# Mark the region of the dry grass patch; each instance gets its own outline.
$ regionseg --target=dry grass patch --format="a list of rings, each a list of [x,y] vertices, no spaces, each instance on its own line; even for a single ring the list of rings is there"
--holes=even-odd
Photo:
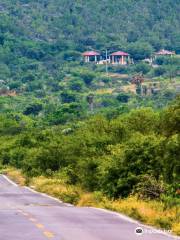
[[[109,205],[110,207],[111,202],[112,201],[110,201],[104,196],[103,196],[101,192],[95,192],[93,193],[84,193],[82,194],[78,203],[78,206],[83,207],[91,207],[104,208],[108,208]]]
[[[107,88],[105,89],[100,89],[96,90],[96,94],[100,95],[107,94],[112,94],[115,89],[111,88]]]
[[[2,173],[6,175],[12,180],[18,184],[22,186],[26,185],[26,178],[23,174],[21,170],[17,170],[17,169],[10,167],[12,168],[5,168],[3,171],[2,169]]]
[[[131,217],[149,225],[152,225],[163,229],[172,230],[175,234],[180,234],[179,215],[179,213],[175,207],[170,208],[166,210],[164,210],[164,203],[156,201],[147,201],[136,199],[138,198],[134,196],[128,197],[130,198],[115,201],[111,202],[110,209],[118,212],[123,213]]]
[[[174,223],[172,226],[172,231],[178,235],[180,235],[180,223]]]
[[[46,193],[63,201],[69,203],[73,204],[77,204],[80,198],[81,192],[81,190],[77,187],[73,186],[65,185],[61,180],[48,178],[41,176],[42,177],[37,177],[32,179],[31,184],[36,190],[41,192]]]

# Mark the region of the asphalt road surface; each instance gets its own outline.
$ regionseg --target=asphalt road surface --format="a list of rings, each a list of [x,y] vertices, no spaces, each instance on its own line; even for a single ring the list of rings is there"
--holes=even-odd
[[[159,233],[157,233],[151,229],[141,226],[144,231],[143,235],[138,235],[135,233],[135,229],[140,226],[137,222],[134,222],[127,218],[115,213],[91,208],[79,208],[62,203],[39,193],[34,192],[29,189],[15,185],[4,176],[0,175],[0,240],[45,240],[49,239],[56,240],[139,240],[156,240],[179,239]]]

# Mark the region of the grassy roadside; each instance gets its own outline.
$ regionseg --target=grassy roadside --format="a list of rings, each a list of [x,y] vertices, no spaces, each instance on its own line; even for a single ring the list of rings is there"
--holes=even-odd
[[[0,167],[0,175],[1,173],[6,175],[12,180],[21,186],[27,185],[26,184],[26,179],[22,172],[23,171],[18,170],[14,168],[3,168],[2,166],[2,170]]]
[[[148,225],[155,226],[155,227],[170,230],[175,234],[180,235],[180,208],[176,206],[167,207],[163,202],[158,201],[140,200],[135,196],[130,196],[125,199],[121,199],[114,201],[108,199],[100,192],[88,193],[83,191],[80,187],[68,185],[63,183],[60,179],[54,178],[48,178],[43,176],[30,179],[28,179],[23,175],[22,171],[12,168],[7,168],[1,171],[5,174],[11,179],[21,185],[28,185],[36,190],[40,192],[46,193],[63,201],[69,203],[82,207],[85,206],[89,206],[107,209],[122,213],[142,222]]]

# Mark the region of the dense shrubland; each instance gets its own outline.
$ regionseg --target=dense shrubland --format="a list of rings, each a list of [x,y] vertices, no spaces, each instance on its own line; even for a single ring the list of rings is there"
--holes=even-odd
[[[175,90],[165,86],[158,96],[153,96],[143,99],[128,93],[118,96],[116,91],[124,85],[128,85],[133,75],[142,72],[148,80],[157,81],[162,77],[166,81],[179,82],[179,57],[155,60],[159,67],[154,68],[145,63],[141,62],[142,59],[148,57],[156,51],[162,48],[173,50],[179,53],[179,6],[178,1],[154,1],[141,0],[137,2],[133,0],[123,1],[97,1],[91,0],[87,2],[67,0],[38,1],[2,0],[0,4],[0,96],[14,90],[17,96],[11,97],[0,97],[0,112],[5,113],[11,112],[42,119],[42,123],[48,125],[64,124],[79,119],[83,119],[87,117],[89,110],[87,99],[89,94],[94,93],[94,112],[106,112],[110,116],[117,115],[122,112],[126,112],[130,109],[142,106],[147,106],[161,108],[176,96]],[[81,53],[89,49],[97,49],[104,54],[106,48],[109,52],[117,50],[128,51],[134,59],[136,65],[109,67],[110,77],[105,76],[105,66],[98,66],[94,64],[87,65],[82,62]],[[110,73],[127,74],[126,79],[114,79]],[[96,93],[101,88],[110,89],[111,93]]]
[[[0,130],[1,134],[0,157],[2,164],[8,164],[22,169],[30,177],[41,175],[52,175],[54,172],[66,180],[68,184],[78,185],[89,191],[101,191],[110,197],[115,198],[127,196],[138,188],[144,182],[143,178],[146,177],[150,182],[157,181],[157,188],[154,193],[149,192],[149,197],[160,197],[161,193],[165,193],[170,185],[174,190],[174,194],[178,188],[180,145],[179,139],[180,106],[179,97],[171,106],[166,109],[156,112],[149,108],[144,108],[130,111],[113,119],[109,120],[102,115],[93,116],[88,120],[80,121],[67,125],[56,126],[39,128],[39,124],[35,120],[31,120],[27,117],[7,114],[1,115],[1,123]],[[157,189],[163,183],[161,191]]]
[[[81,53],[88,49],[96,49],[102,51],[103,55],[106,48],[110,51],[121,50],[128,51],[137,63],[141,59],[149,57],[154,52],[163,48],[180,52],[179,43],[179,29],[180,24],[179,15],[179,0],[174,0],[154,1],[141,0],[137,2],[133,0],[117,1],[110,2],[106,0],[102,1],[89,0],[88,2],[67,0],[38,1],[2,0],[0,4],[0,81],[0,89],[3,87],[16,90],[18,94],[26,94],[46,100],[47,95],[60,96],[64,87],[64,79],[70,80],[69,86],[65,86],[71,91],[86,92],[90,92],[94,82],[98,83],[98,80],[93,73],[98,74],[98,68],[95,66],[80,67],[81,61]],[[159,69],[152,69],[146,64],[142,64],[128,68],[120,68],[119,72],[127,72],[130,74],[137,72],[149,73],[150,77],[163,75],[169,78],[169,73],[174,76],[178,75],[179,62],[173,63],[165,61]],[[119,69],[111,69],[115,72]]]

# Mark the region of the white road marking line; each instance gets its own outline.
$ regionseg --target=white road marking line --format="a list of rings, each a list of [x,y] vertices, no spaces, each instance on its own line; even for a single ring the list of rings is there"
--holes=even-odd
[[[28,219],[32,222],[37,222],[37,220],[35,218],[31,217]]]
[[[42,196],[46,197],[55,201],[59,203],[63,203],[64,205],[70,207],[71,207],[75,206],[69,203],[65,203],[62,201],[54,197],[48,195],[44,193],[41,193],[29,187],[25,186],[24,188],[25,188],[34,193],[39,194]],[[8,178],[7,176],[3,175],[2,175],[8,182],[17,187],[18,187],[18,184],[17,184],[13,181]]]
[[[67,206],[73,206],[73,205],[68,203],[64,203],[60,200],[54,197],[48,195],[44,193],[41,193],[29,187],[25,186],[25,188],[34,193],[38,194],[42,196],[53,200],[59,203],[62,203],[66,205]]]
[[[115,212],[105,209],[98,208],[94,207],[89,207],[89,208],[101,211],[102,212],[110,214],[115,215],[125,221],[130,222],[135,224],[139,224],[139,222],[138,221],[131,218],[127,216],[120,213]]]
[[[29,214],[24,212],[21,213],[25,216],[29,216]]]
[[[0,175],[5,179],[11,184],[16,187],[18,187],[18,186],[14,181],[10,180],[7,176],[3,175]]]
[[[147,229],[156,230],[156,231],[161,230],[154,227],[146,225],[143,224],[138,221],[131,218],[122,214],[108,210],[99,208],[91,207],[89,207],[89,208],[101,211],[102,212],[114,215],[123,220],[128,222],[136,224],[140,227],[143,227]],[[180,237],[172,235],[172,234],[164,232],[158,233],[160,235],[164,235],[173,238],[171,239],[180,240]]]

